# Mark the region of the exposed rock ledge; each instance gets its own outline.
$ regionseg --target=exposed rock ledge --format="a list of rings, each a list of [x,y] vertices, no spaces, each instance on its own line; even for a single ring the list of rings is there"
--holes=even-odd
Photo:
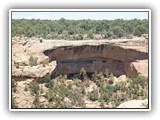
[[[41,43],[38,38],[33,38],[13,37],[12,40],[12,77],[21,79],[26,77],[29,78],[42,78],[47,74],[52,72],[54,74],[62,74],[75,73],[79,72],[80,68],[83,67],[90,72],[97,71],[103,71],[107,68],[109,71],[114,73],[118,75],[125,74],[128,76],[135,76],[139,73],[148,76],[148,47],[147,40],[143,38],[137,38],[130,40],[125,39],[107,40],[80,40],[76,41],[58,40],[45,40]],[[38,66],[29,67],[29,60],[30,56],[38,57]],[[44,67],[42,62],[49,58],[50,59],[50,63]]]
[[[96,44],[84,45],[86,44],[80,45],[74,45],[55,47],[51,49],[45,50],[43,53],[49,57],[50,61],[57,61],[57,65],[54,71],[52,72],[53,76],[57,76],[61,74],[70,74],[79,73],[79,72],[82,67],[86,69],[88,73],[92,73],[95,71],[100,72],[98,71],[102,71],[105,72],[107,68],[109,73],[113,73],[114,75],[119,76],[125,74],[129,77],[135,77],[139,74],[147,75],[148,73],[148,51],[146,48],[145,42],[143,41],[137,41],[133,40],[135,41],[117,41],[107,42],[100,44],[101,43],[94,45]],[[139,44],[136,43],[138,42]]]

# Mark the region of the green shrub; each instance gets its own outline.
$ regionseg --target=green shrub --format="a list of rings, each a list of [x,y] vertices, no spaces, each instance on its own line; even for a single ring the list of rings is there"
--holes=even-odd
[[[72,107],[85,107],[84,100],[83,101],[83,96],[79,91],[77,88],[76,90],[72,91],[74,90],[70,91],[70,93],[69,97],[71,101]]]
[[[109,76],[108,81],[109,84],[113,84],[114,82],[114,76],[112,72]]]
[[[97,75],[97,77],[100,81],[100,79],[104,79],[104,75],[103,72],[99,72]]]
[[[30,56],[29,60],[29,64],[32,68],[32,66],[36,66],[37,65],[38,57],[36,57]]]
[[[87,74],[85,69],[83,68],[81,68],[80,73],[82,75],[86,75]]]
[[[68,86],[67,87],[68,89],[72,89],[72,82],[68,82]]]
[[[124,34],[124,30],[119,26],[114,26],[112,29],[112,30],[114,34],[115,35],[119,38],[121,38]]]
[[[94,101],[98,100],[99,94],[98,90],[96,89],[95,89],[90,93],[89,98],[90,100]]]
[[[31,92],[33,95],[37,93],[39,90],[39,84],[34,80],[30,82],[29,87],[31,91]]]
[[[109,94],[110,95],[114,92],[118,91],[119,89],[120,91],[120,86],[116,85],[107,85],[106,88],[105,92]]]
[[[75,78],[74,78],[73,82],[74,81],[76,86],[79,87],[80,87],[81,82],[80,84],[81,81],[79,79]]]
[[[41,44],[43,41],[42,39],[39,40]]]
[[[54,83],[54,79],[52,80],[48,81],[50,82],[45,83],[45,87],[50,88],[54,87],[55,81]]]
[[[42,108],[41,104],[40,103],[39,96],[39,92],[37,92],[35,98],[33,102],[33,107],[36,108]]]
[[[55,92],[51,89],[50,89],[45,93],[45,97],[49,102],[53,101],[54,95],[53,93]]]
[[[63,100],[64,98],[65,97],[68,90],[67,89],[65,85],[64,84],[60,84],[62,85],[59,85],[59,95]]]
[[[84,81],[88,79],[86,70],[83,68],[81,68],[80,73],[82,81]]]
[[[145,26],[141,25],[139,25],[135,28],[134,35],[137,36],[141,36],[143,34],[148,32],[148,31]]]
[[[130,79],[129,81],[129,85],[128,88],[129,88],[127,92],[128,96],[132,99],[144,99],[148,98],[148,81],[146,77],[142,76],[138,76],[138,77]]]
[[[84,96],[86,94],[85,87],[83,84],[81,87],[81,92]]]
[[[67,103],[61,100],[62,99],[57,99],[54,103],[52,107],[55,108],[67,108]]]
[[[88,38],[93,39],[94,38],[93,33],[94,32],[89,32],[87,36]]]
[[[44,77],[44,81],[47,83],[49,83],[49,82],[51,79],[51,74],[48,74]]]

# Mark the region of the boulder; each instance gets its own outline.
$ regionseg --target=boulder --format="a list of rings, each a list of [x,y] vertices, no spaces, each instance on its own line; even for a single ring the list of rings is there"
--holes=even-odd
[[[138,74],[137,69],[135,69],[135,66],[131,63],[124,63],[124,71],[127,77],[129,77],[133,78],[137,76],[138,76],[139,72]]]
[[[127,101],[119,105],[117,108],[147,108],[148,104],[148,100],[147,99],[145,100],[133,100]]]
[[[142,75],[148,77],[148,60],[140,60],[136,62],[132,62],[133,65],[137,72]]]

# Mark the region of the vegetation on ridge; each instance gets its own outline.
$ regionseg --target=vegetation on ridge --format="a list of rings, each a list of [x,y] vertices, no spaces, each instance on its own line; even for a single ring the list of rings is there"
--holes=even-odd
[[[89,20],[91,19],[85,20],[67,20],[63,18],[62,18],[58,20],[49,20],[29,19],[13,19],[12,22],[12,37],[14,36],[18,36],[22,35],[28,37],[33,37],[33,36],[37,37],[41,37],[45,39],[66,39],[73,40],[92,39],[106,39],[119,38],[124,37],[129,38],[133,35],[137,36],[141,36],[143,34],[147,34],[148,32],[148,21],[147,19],[141,20],[137,19],[127,20],[120,19],[112,20]],[[42,42],[42,40],[39,41]]]

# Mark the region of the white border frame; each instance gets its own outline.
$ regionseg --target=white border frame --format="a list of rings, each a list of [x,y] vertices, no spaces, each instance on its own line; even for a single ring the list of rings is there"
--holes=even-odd
[[[9,110],[12,111],[150,111],[151,109],[151,10],[149,9],[10,9],[9,12]],[[60,11],[77,11],[77,12],[80,11],[80,12],[87,11],[87,12],[91,11],[95,11],[99,12],[103,11],[114,11],[112,12],[120,11],[134,12],[145,11],[149,13],[149,17],[148,15],[149,21],[149,52],[149,83],[149,101],[149,109],[132,109],[117,109],[119,108],[111,109],[95,109],[97,108],[90,109],[86,108],[88,109],[26,109],[28,108],[24,109],[23,108],[13,109],[11,107],[11,77],[12,79],[11,75],[12,71],[11,66],[12,68],[11,64],[12,60],[10,59],[12,58],[11,53],[12,46],[11,29],[11,21],[12,11],[18,12],[19,11],[26,11],[30,12],[35,11],[39,12],[44,11],[42,12],[53,11],[53,12]]]

